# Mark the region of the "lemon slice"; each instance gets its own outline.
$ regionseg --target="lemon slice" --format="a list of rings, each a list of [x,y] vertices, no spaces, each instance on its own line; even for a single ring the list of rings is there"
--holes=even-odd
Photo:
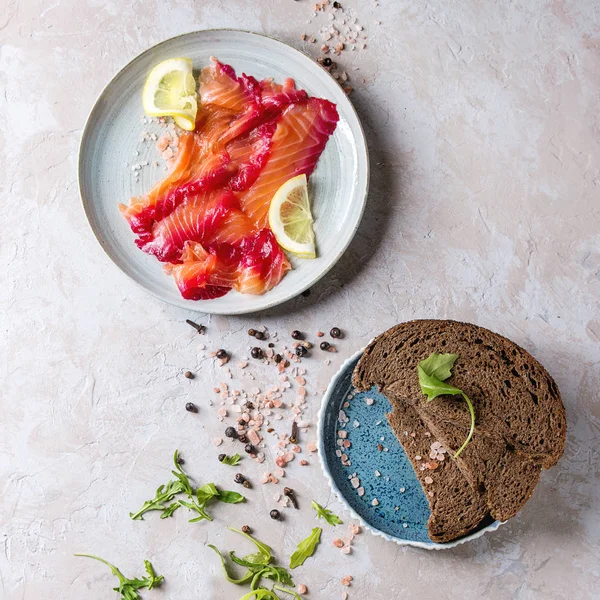
[[[279,188],[272,199],[269,210],[269,225],[278,242],[282,248],[302,258],[316,258],[313,219],[310,208],[306,176],[302,174],[290,179]]]
[[[173,58],[160,63],[152,69],[145,83],[142,96],[144,111],[150,116],[172,116],[180,127],[187,130],[194,130],[197,110],[196,83],[193,75],[192,60],[185,58]]]

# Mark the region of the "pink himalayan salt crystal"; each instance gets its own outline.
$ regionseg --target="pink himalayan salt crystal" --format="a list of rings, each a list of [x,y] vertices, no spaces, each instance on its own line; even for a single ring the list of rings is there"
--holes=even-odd
[[[347,448],[351,447],[351,443],[349,439],[348,441],[347,439],[343,441],[343,447],[346,448]]]
[[[270,480],[271,474],[267,472],[265,472],[260,480],[260,483],[265,484],[269,482]]]
[[[365,403],[369,406],[373,405],[374,401],[372,398],[366,398],[365,401]]]
[[[433,479],[430,477],[428,476],[424,478],[425,483],[427,484],[431,484],[433,483]]]
[[[356,489],[360,486],[360,481],[357,477],[353,477],[350,481],[353,488]]]
[[[218,415],[222,417],[226,417],[227,416],[227,412],[226,408],[222,407],[218,409]]]
[[[280,408],[283,404],[282,400],[276,399],[272,401],[272,403],[273,407],[278,408]]]
[[[346,586],[350,586],[351,582],[353,581],[353,577],[350,575],[346,575],[348,576],[343,577],[341,581],[342,585]]]
[[[285,475],[285,470],[281,468],[278,468],[275,472],[275,474],[279,477],[284,477]]]
[[[339,438],[346,439],[348,434],[348,432],[344,430],[339,430],[338,433]]]
[[[304,387],[300,387],[297,392],[299,396],[303,397],[306,396],[306,389]]]
[[[297,588],[297,592],[302,595],[307,593],[308,589],[306,585],[302,584],[298,584]]]
[[[156,144],[156,147],[158,151],[162,153],[169,145],[170,141],[170,137],[167,135],[162,135],[158,140]]]
[[[344,542],[339,538],[335,538],[332,543],[333,543],[334,546],[338,548],[342,548],[344,546]]]
[[[351,546],[346,546],[342,548],[342,553],[343,553],[347,555],[351,553]]]
[[[311,442],[307,444],[307,451],[311,453],[317,451],[317,445],[315,442]]]
[[[364,496],[365,491],[364,488],[365,487],[359,487],[357,490],[357,492],[360,497]]]
[[[223,441],[222,438],[214,438],[213,441],[214,446],[218,447],[219,446],[221,445]]]
[[[283,456],[279,456],[275,458],[275,463],[278,467],[283,468],[286,464],[286,462]]]
[[[299,385],[304,386],[306,382],[304,378],[300,376],[296,376],[296,381]]]
[[[377,498],[374,498],[371,503],[374,506],[378,506],[379,504],[379,502]]]
[[[310,463],[304,459],[303,459],[300,461],[300,465],[302,466],[306,466]]]
[[[292,451],[295,453],[300,453],[301,451],[301,447],[297,445],[295,445],[292,447]]]
[[[259,444],[261,440],[258,434],[255,429],[250,429],[247,434],[247,436],[250,442],[255,445]]]
[[[361,533],[361,529],[360,525],[351,523],[349,526],[349,528],[355,536]]]
[[[295,458],[295,454],[292,452],[287,452],[284,456],[286,463],[293,461]]]
[[[348,594],[345,592],[343,592],[341,598],[343,600],[348,600]]]

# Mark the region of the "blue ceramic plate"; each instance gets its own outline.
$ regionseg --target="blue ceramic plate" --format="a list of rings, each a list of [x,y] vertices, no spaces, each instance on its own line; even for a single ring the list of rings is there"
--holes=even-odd
[[[357,392],[351,383],[352,373],[363,351],[362,350],[346,361],[332,381],[324,397],[319,417],[319,452],[322,467],[340,501],[372,532],[396,543],[430,549],[447,549],[479,537],[488,531],[494,531],[502,524],[497,521],[469,535],[452,542],[443,544],[432,542],[427,533],[427,523],[430,513],[427,500],[410,462],[390,427],[385,415],[392,409],[389,401],[375,389],[368,392]],[[338,442],[340,429],[346,431],[347,438],[351,443],[349,448],[339,447]],[[343,460],[351,464],[347,466],[342,465]]]

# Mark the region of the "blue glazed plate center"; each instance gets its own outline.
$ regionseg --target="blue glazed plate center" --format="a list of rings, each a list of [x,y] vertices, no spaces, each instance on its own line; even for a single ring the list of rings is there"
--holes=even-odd
[[[325,410],[322,445],[325,461],[332,478],[339,491],[354,511],[370,526],[398,539],[432,544],[427,532],[427,522],[430,512],[427,500],[410,462],[388,423],[386,414],[392,410],[389,401],[375,389],[368,392],[356,392],[351,383],[351,377],[358,358],[349,364],[343,374],[338,380]],[[350,445],[346,448],[340,445],[340,431],[345,431]],[[343,462],[351,463],[344,467]]]

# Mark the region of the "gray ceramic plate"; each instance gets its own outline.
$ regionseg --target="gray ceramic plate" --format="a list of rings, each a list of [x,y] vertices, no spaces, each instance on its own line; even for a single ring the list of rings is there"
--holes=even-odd
[[[189,309],[218,314],[235,314],[248,313],[274,306],[294,297],[323,277],[343,254],[356,232],[365,206],[369,175],[367,150],[363,132],[354,108],[337,82],[310,58],[284,43],[256,34],[232,30],[210,30],[186,34],[163,42],[141,54],[120,71],[103,91],[91,112],[82,136],[79,159],[79,176],[80,192],[85,211],[93,231],[105,251],[120,269],[148,291],[163,300]],[[130,197],[144,193],[166,172],[153,142],[140,142],[144,132],[153,132],[152,125],[144,124],[141,97],[143,83],[152,67],[165,59],[180,56],[192,58],[195,70],[207,65],[211,56],[231,65],[239,72],[246,72],[258,78],[272,77],[279,82],[290,76],[311,95],[326,98],[336,103],[340,117],[338,126],[321,157],[311,180],[318,257],[314,260],[291,259],[294,269],[271,291],[261,296],[243,295],[232,291],[222,298],[195,302],[182,299],[172,278],[163,273],[162,266],[154,257],[144,254],[134,245],[134,236],[118,209],[118,203],[128,203]],[[149,162],[136,183],[131,165],[145,161]],[[152,166],[156,160],[161,166]]]
[[[388,400],[375,389],[365,393],[356,391],[351,384],[352,373],[363,351],[362,350],[345,362],[332,380],[323,399],[319,419],[319,452],[322,468],[332,487],[340,500],[362,524],[374,533],[399,544],[429,549],[447,549],[482,536],[486,532],[494,531],[503,523],[495,521],[458,540],[442,544],[431,541],[427,532],[427,523],[430,513],[427,500],[409,460],[388,423],[385,415],[392,410]],[[337,442],[340,429],[345,431],[351,447],[341,449]],[[352,475],[358,479],[360,487],[364,492],[360,496],[352,481]],[[347,455],[350,466],[344,466],[338,454],[342,452]],[[379,443],[383,447],[380,452],[377,447]]]

